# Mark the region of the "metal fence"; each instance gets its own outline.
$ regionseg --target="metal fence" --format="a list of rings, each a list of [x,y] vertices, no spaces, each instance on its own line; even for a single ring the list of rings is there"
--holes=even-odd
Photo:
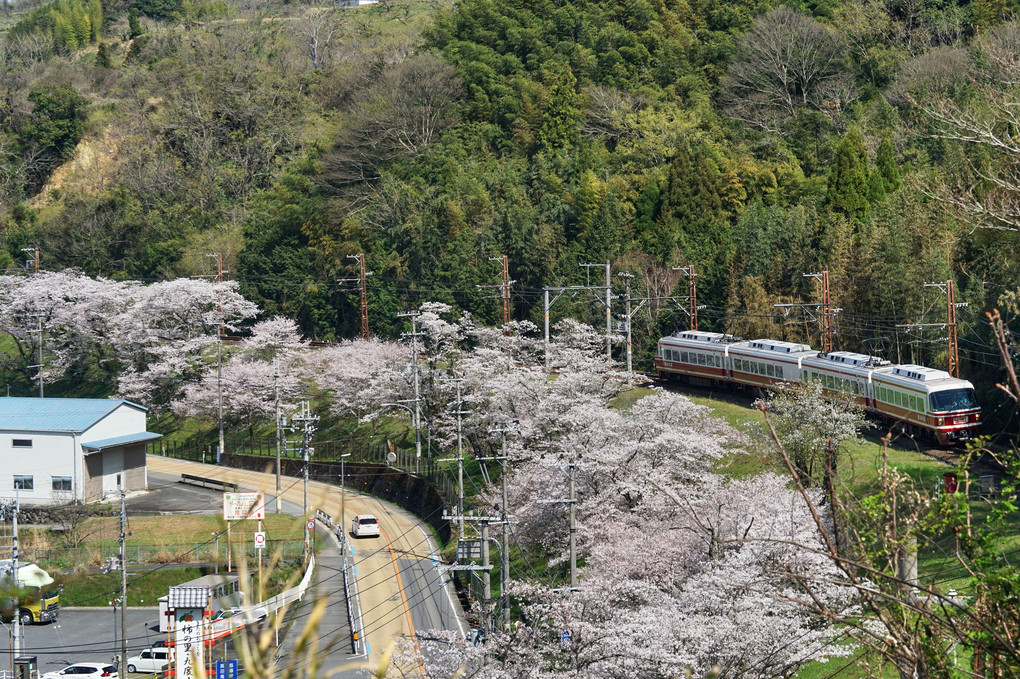
[[[119,545],[78,548],[42,548],[28,547],[20,550],[21,558],[27,562],[43,563],[63,569],[103,568],[113,559],[119,559]],[[211,544],[195,544],[191,545],[131,545],[126,548],[125,555],[128,564],[174,563],[211,563],[217,561],[216,547]],[[271,554],[278,552],[285,558],[303,557],[304,552],[304,540],[272,540],[266,542]],[[251,560],[257,559],[257,554],[253,544],[234,544],[230,546],[233,558],[239,558],[242,548]],[[226,563],[226,541],[219,545],[218,561]]]

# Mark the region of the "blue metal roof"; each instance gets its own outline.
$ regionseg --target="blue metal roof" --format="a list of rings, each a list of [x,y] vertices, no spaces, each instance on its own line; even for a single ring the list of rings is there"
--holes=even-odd
[[[81,444],[81,446],[84,450],[97,451],[109,447],[151,440],[162,437],[162,434],[147,431],[122,436],[109,438]]]
[[[83,432],[124,404],[146,412],[145,407],[123,400],[103,399],[45,398],[4,397],[0,399],[0,429],[28,431],[40,431]]]

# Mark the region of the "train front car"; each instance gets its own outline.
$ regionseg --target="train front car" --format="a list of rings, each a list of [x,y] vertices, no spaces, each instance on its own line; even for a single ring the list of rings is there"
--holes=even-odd
[[[876,410],[903,423],[906,430],[920,429],[943,446],[956,446],[977,436],[981,425],[981,413],[975,397],[973,385],[968,381],[951,377],[948,372],[923,366],[907,364],[893,366],[875,372],[873,376],[873,396]]]
[[[981,410],[976,400],[973,385],[967,381],[949,377],[946,385],[929,393],[929,405],[934,419],[933,428],[937,439],[941,445],[958,445],[978,436],[981,424]]]

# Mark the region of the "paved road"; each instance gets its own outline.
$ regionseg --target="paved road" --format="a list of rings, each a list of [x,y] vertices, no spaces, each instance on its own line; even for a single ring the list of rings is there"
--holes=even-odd
[[[319,555],[324,559],[314,596],[308,597],[299,615],[299,623],[310,615],[307,605],[329,595],[331,603],[315,636],[321,649],[332,639],[337,639],[330,652],[317,658],[321,673],[329,675],[331,670],[351,671],[356,663],[374,669],[395,639],[403,638],[414,644],[416,631],[440,627],[464,632],[464,627],[448,581],[436,568],[436,546],[414,517],[382,501],[348,491],[343,512],[347,523],[354,514],[371,513],[380,518],[382,537],[349,541],[356,570],[356,578],[363,623],[361,657],[353,656],[342,635],[350,633],[340,621],[346,619],[346,604],[343,599],[343,583],[338,568],[339,550]],[[188,473],[238,483],[242,488],[266,491],[268,508],[271,503],[268,496],[275,493],[275,475],[241,470],[149,455],[147,459],[150,472],[174,475]],[[314,481],[309,483],[309,503],[339,520],[341,513],[341,495],[335,486]],[[299,504],[303,501],[301,480],[284,477],[282,499]],[[291,631],[288,643],[296,639],[299,628]],[[417,670],[413,665],[403,670],[413,673]]]

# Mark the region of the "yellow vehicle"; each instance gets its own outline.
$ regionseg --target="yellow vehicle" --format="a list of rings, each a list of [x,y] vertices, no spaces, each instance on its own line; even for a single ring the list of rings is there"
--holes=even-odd
[[[0,600],[0,617],[6,620],[12,620],[16,614],[24,624],[52,622],[57,620],[59,612],[59,598],[60,588],[46,571],[34,564],[19,564],[16,586],[11,575],[13,564],[12,560],[0,560],[0,576],[2,580]]]

